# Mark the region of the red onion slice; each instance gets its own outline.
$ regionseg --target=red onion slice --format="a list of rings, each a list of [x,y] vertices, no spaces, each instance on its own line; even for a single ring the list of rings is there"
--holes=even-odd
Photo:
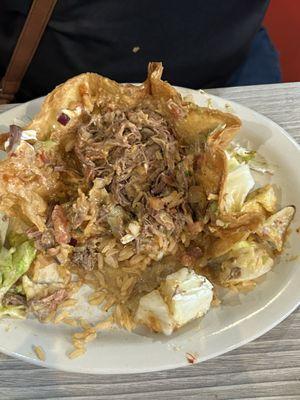
[[[64,126],[66,126],[69,121],[70,121],[70,117],[66,114],[62,112],[59,116],[58,115],[57,121]]]

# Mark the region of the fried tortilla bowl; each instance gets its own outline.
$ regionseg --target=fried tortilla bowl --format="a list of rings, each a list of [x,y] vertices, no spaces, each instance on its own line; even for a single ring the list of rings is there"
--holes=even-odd
[[[279,210],[274,189],[270,184],[255,190],[250,166],[256,154],[234,144],[233,140],[241,125],[239,118],[231,114],[197,105],[184,99],[171,85],[161,80],[163,69],[161,63],[149,63],[147,80],[141,85],[120,84],[93,73],[82,74],[59,86],[46,97],[40,111],[25,129],[12,124],[2,143],[2,150],[6,150],[7,156],[0,164],[0,209],[2,213],[0,269],[2,276],[0,294],[2,316],[24,317],[32,312],[41,322],[65,323],[82,329],[72,336],[73,349],[69,356],[74,358],[85,353],[84,344],[96,338],[97,332],[115,325],[130,331],[141,325],[168,335],[193,319],[203,316],[214,303],[219,303],[214,289],[219,286],[238,289],[255,284],[255,280],[272,269],[276,256],[282,251],[295,210],[292,205]],[[85,284],[93,290],[88,299],[90,306],[106,311],[108,316],[93,324],[74,318],[67,309],[76,304],[76,293]]]

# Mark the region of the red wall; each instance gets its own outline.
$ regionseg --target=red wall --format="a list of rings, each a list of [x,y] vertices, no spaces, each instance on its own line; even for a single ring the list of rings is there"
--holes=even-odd
[[[266,15],[264,23],[276,47],[280,54],[281,66],[282,67],[283,81],[287,82],[300,81],[300,0],[272,0]]]

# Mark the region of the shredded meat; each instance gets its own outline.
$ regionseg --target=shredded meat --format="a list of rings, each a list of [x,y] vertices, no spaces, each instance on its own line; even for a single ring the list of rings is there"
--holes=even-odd
[[[50,228],[43,232],[36,242],[36,247],[39,249],[49,249],[55,246],[55,240],[54,233],[52,228]]]
[[[52,215],[52,219],[54,231],[54,236],[57,243],[61,244],[65,244],[69,242],[70,240],[69,226],[68,221],[65,214],[62,206],[58,205],[56,205],[53,210]]]
[[[142,229],[135,243],[137,251],[146,253],[158,243],[164,243],[163,253],[167,255],[170,242],[178,241],[183,230],[186,229],[189,234],[201,232],[201,227],[196,221],[188,200],[189,187],[196,185],[193,172],[194,156],[190,154],[187,148],[178,142],[175,132],[165,119],[158,113],[146,107],[124,111],[108,109],[94,115],[78,129],[73,149],[77,162],[78,171],[92,189],[88,196],[81,192],[68,215],[72,230],[81,230],[85,236],[81,242],[87,242],[86,232],[109,232],[119,239],[127,233],[126,228],[129,221],[137,221]],[[79,249],[75,249],[72,262],[88,270],[95,264],[95,258],[90,251],[79,243]],[[58,243],[66,243],[67,232],[58,232],[54,225],[55,238]],[[58,218],[60,228],[66,225]],[[93,190],[98,196],[90,196]],[[60,214],[61,208],[59,212],[54,210],[54,214]],[[90,229],[93,222],[94,228]],[[96,182],[98,186],[95,191]]]
[[[83,247],[76,247],[72,255],[72,262],[78,266],[81,267],[87,271],[88,271],[92,270],[97,262],[96,253],[96,251],[89,246],[85,246]]]
[[[5,306],[11,305],[14,306],[22,305],[26,306],[27,303],[26,300],[25,296],[15,293],[7,293],[3,299],[2,304]]]
[[[51,311],[55,311],[58,305],[68,297],[68,294],[66,289],[59,289],[50,295],[41,299],[34,299],[29,302],[29,305],[33,313],[41,320],[43,320]]]

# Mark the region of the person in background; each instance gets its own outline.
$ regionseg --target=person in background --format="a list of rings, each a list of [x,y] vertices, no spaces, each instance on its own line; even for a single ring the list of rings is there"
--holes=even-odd
[[[88,71],[102,74],[120,82],[139,82],[145,79],[147,65],[149,61],[162,61],[165,67],[164,78],[173,84],[197,89],[215,87],[270,83],[279,82],[281,78],[278,56],[262,24],[269,0],[175,0],[171,1],[163,0],[58,0],[43,37],[25,76],[15,101],[22,102],[46,94],[56,86],[74,75]],[[4,74],[32,3],[30,0],[0,0],[0,78]]]

